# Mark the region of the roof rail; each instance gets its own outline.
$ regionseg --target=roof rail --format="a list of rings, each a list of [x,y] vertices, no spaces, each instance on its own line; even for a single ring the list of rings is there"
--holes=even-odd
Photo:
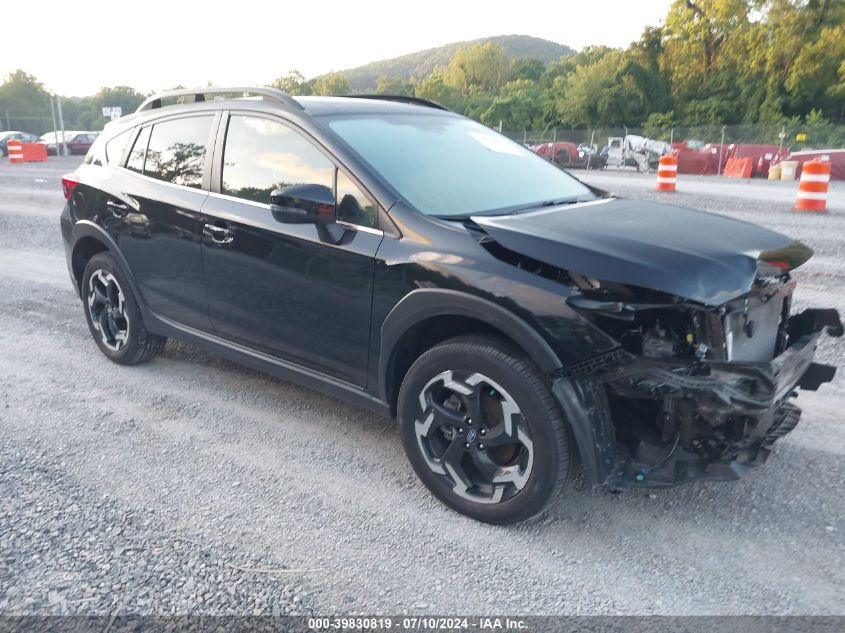
[[[389,101],[398,102],[450,111],[448,108],[434,101],[414,96],[383,94],[350,94],[348,95],[338,95],[349,98],[358,98]]]
[[[180,89],[163,92],[149,97],[137,108],[136,112],[161,108],[163,99],[169,99],[183,97],[192,97],[192,102],[200,102],[205,101],[205,95],[230,95],[235,94],[245,97],[249,95],[259,96],[291,108],[303,109],[302,105],[285,92],[273,88],[263,87],[207,87],[191,89]]]

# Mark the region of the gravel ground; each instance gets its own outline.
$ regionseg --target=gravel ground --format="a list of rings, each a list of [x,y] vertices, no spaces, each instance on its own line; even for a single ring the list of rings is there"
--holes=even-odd
[[[162,356],[143,366],[126,368],[109,363],[90,340],[79,303],[68,281],[58,228],[61,197],[57,177],[78,161],[55,159],[46,165],[0,166],[0,613],[143,613],[162,614],[211,613],[676,614],[845,614],[845,467],[845,437],[840,416],[845,407],[845,379],[799,398],[806,416],[765,465],[737,483],[695,484],[671,490],[614,495],[591,489],[580,475],[543,518],[505,529],[478,524],[440,506],[417,481],[404,456],[393,423],[311,391],[241,367],[173,341]],[[820,216],[795,215],[780,203],[741,197],[708,181],[707,192],[679,192],[672,201],[763,223],[793,235],[817,249],[817,255],[799,275],[798,302],[845,308],[845,208]],[[632,174],[589,174],[589,180],[624,195],[657,199],[646,180]],[[843,344],[824,343],[823,359],[841,364]]]

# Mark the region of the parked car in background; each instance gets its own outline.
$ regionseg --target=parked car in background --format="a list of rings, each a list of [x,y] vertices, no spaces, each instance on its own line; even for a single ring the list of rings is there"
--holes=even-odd
[[[86,154],[97,137],[100,132],[88,131],[64,131],[64,141],[69,153],[73,155],[82,155]],[[61,143],[62,133],[59,131],[53,131],[45,134],[40,137],[37,142],[44,144],[48,155],[58,155],[57,145]]]
[[[636,167],[639,172],[645,172],[656,170],[661,156],[671,154],[673,149],[671,145],[662,141],[655,140],[636,135],[630,134],[624,137],[609,137],[607,146],[602,149],[600,155],[604,160],[607,167],[617,168]]]
[[[553,143],[549,142],[540,144],[532,149],[535,153],[548,159],[563,168],[580,169],[592,168],[597,169],[604,167],[605,157],[599,155],[597,146],[584,144],[577,145],[573,142],[563,141]]]
[[[0,156],[8,156],[7,143],[11,140],[18,140],[24,143],[29,143],[37,141],[38,139],[35,135],[19,131],[8,131],[4,132],[0,132]]]

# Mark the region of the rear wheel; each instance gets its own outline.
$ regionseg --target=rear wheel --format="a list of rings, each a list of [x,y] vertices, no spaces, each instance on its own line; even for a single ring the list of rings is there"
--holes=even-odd
[[[131,365],[147,361],[160,353],[164,347],[167,339],[148,332],[144,326],[140,310],[125,277],[110,254],[104,252],[94,255],[88,262],[83,273],[81,290],[86,318],[91,334],[103,354],[117,363]]]
[[[554,399],[539,373],[527,362],[498,342],[485,338],[461,337],[438,345],[424,353],[410,368],[401,388],[398,409],[403,445],[415,471],[428,488],[447,505],[477,520],[497,524],[513,523],[528,518],[541,510],[550,497],[562,489],[568,478],[571,460],[568,430]]]

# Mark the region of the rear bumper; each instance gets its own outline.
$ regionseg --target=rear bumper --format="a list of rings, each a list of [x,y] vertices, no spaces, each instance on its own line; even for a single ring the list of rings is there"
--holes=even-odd
[[[770,363],[744,362],[706,362],[692,365],[637,356],[618,351],[605,361],[570,369],[554,379],[553,390],[570,424],[586,468],[594,483],[617,489],[633,487],[666,487],[697,480],[735,480],[754,466],[766,460],[775,441],[793,429],[800,419],[800,410],[788,401],[797,389],[814,390],[833,379],[837,368],[814,362],[815,350],[823,333],[841,337],[843,327],[835,310],[808,310],[790,319],[791,345]]]
[[[60,224],[64,249],[65,253],[68,272],[74,288],[79,296],[79,287],[76,279],[73,273],[72,260],[73,236],[73,227],[70,212],[69,204],[66,203],[62,211],[60,218]]]

